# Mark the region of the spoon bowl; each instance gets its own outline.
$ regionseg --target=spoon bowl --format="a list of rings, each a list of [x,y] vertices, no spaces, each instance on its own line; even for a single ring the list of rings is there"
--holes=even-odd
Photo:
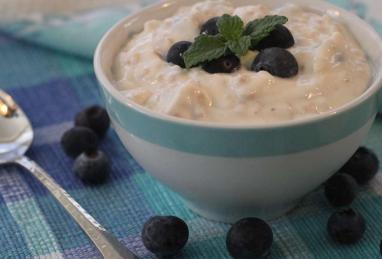
[[[21,109],[16,109],[11,115],[1,116],[0,119],[0,164],[11,163],[17,158],[23,156],[32,144],[34,135],[33,130],[30,123],[28,119],[24,113]],[[0,101],[0,110],[8,110],[9,102]],[[11,99],[9,95],[2,91],[0,91],[0,100],[9,100]]]

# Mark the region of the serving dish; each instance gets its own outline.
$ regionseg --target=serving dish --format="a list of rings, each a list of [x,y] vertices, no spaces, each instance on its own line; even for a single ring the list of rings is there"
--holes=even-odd
[[[195,4],[198,0],[170,0],[153,5],[125,18],[108,31],[99,44],[94,59],[94,66],[107,109],[119,137],[129,152],[145,170],[182,197],[190,208],[199,214],[213,220],[229,222],[248,216],[256,216],[264,218],[273,218],[283,214],[295,206],[301,198],[316,188],[332,175],[346,162],[365,139],[381,104],[382,66],[382,41],[371,26],[355,15],[331,4],[321,1],[312,1],[296,0],[290,1],[315,11],[329,14],[344,23],[353,34],[367,54],[374,72],[369,88],[365,93],[346,105],[329,113],[310,118],[264,126],[248,125],[244,126],[191,121],[155,113],[126,99],[113,85],[111,66],[116,54],[130,36],[142,30],[144,22],[153,19],[163,19],[171,15],[180,7]],[[272,8],[284,4],[283,0],[237,0],[232,3],[237,6],[252,4],[266,4]]]

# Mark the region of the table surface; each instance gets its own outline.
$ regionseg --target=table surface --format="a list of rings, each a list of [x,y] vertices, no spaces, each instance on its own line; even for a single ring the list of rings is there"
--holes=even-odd
[[[153,257],[143,246],[140,237],[140,231],[144,222],[152,215],[177,215],[186,221],[190,229],[190,238],[181,258],[229,258],[225,248],[225,234],[230,226],[211,222],[199,217],[188,210],[176,195],[157,182],[142,169],[122,146],[112,129],[100,146],[112,161],[111,177],[107,183],[98,187],[85,186],[74,176],[71,168],[72,162],[61,150],[59,143],[62,133],[71,127],[74,114],[82,108],[88,105],[101,102],[91,61],[31,45],[0,33],[0,87],[10,93],[23,108],[30,119],[35,130],[35,140],[28,154],[31,158],[35,160],[92,215],[106,228],[116,236],[128,247],[144,259]],[[81,230],[41,185],[26,172],[14,166],[0,167],[0,258],[101,258],[100,254]],[[379,258],[379,244],[382,238],[382,173],[370,185],[366,187],[352,206],[365,216],[368,226],[364,237],[357,245],[347,246],[338,246],[330,241],[326,232],[326,223],[333,210],[324,198],[322,189],[316,191],[304,199],[300,205],[291,213],[271,222],[275,237],[270,258]],[[365,144],[374,150],[382,159],[382,119],[378,117]],[[377,27],[379,22],[365,11],[365,7],[352,1],[336,1],[341,5],[355,9]]]

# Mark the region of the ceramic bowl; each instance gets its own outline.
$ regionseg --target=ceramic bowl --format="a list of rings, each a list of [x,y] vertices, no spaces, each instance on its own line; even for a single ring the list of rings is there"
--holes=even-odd
[[[328,13],[345,24],[358,40],[369,57],[374,73],[366,92],[345,106],[330,113],[311,118],[262,126],[242,126],[190,121],[155,113],[128,100],[114,87],[111,68],[114,58],[131,35],[141,31],[145,22],[152,19],[163,19],[174,14],[179,7],[191,5],[199,1],[193,0],[169,0],[149,7],[122,20],[108,31],[99,44],[94,59],[95,68],[107,109],[117,133],[126,148],[142,167],[159,181],[180,195],[192,210],[209,219],[226,222],[231,222],[247,216],[255,216],[267,219],[279,216],[291,209],[307,194],[322,184],[342,166],[363,142],[375,118],[381,100],[379,91],[382,84],[382,43],[376,32],[366,23],[355,15],[322,1],[314,1],[298,0],[290,1],[322,13]],[[274,8],[283,5],[285,0],[236,0],[232,3],[237,6],[262,3]]]

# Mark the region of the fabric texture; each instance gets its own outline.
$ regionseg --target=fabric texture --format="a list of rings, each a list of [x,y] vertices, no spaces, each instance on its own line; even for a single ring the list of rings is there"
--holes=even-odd
[[[229,258],[225,248],[225,236],[230,225],[212,222],[197,216],[186,208],[178,196],[156,181],[142,169],[121,144],[114,131],[110,130],[100,147],[112,161],[111,177],[106,184],[96,187],[86,186],[74,176],[71,168],[73,161],[64,154],[59,143],[62,133],[72,126],[74,114],[86,106],[101,102],[96,81],[90,60],[43,48],[16,40],[5,34],[0,34],[0,87],[12,95],[29,117],[35,130],[35,141],[27,154],[37,162],[95,218],[124,244],[142,258],[155,258],[143,246],[140,236],[141,226],[152,215],[175,215],[185,220],[190,228],[190,238],[181,258],[197,258],[218,259]],[[65,211],[43,187],[24,170],[14,166],[0,166],[0,258],[101,258],[93,244]],[[371,184],[365,188],[352,206],[364,216],[367,222],[367,230],[364,237],[358,244],[349,246],[339,246],[330,241],[326,231],[326,221],[334,210],[327,202],[320,188],[305,198],[296,209],[284,216],[271,222],[275,238],[270,258],[380,258],[379,245],[382,238],[382,174],[379,174]],[[378,20],[377,11],[382,9],[380,2],[373,0],[358,1],[332,0],[338,4],[355,11],[372,24],[382,33],[381,16]],[[377,119],[364,145],[373,148],[382,160],[382,118]],[[142,0],[143,5],[148,3]]]

